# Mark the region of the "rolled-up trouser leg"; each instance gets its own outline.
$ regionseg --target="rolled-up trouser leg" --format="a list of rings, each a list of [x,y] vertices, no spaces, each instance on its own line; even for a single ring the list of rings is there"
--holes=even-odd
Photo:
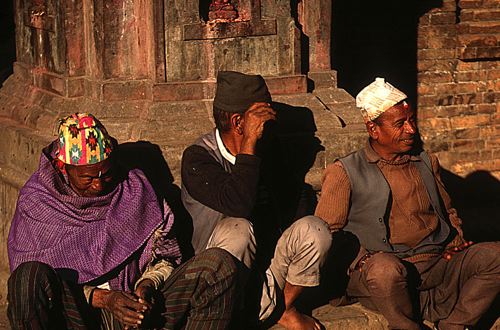
[[[282,235],[278,241],[270,267],[272,273],[279,287],[283,290],[285,281],[298,286],[310,287],[319,285],[320,279],[320,268],[325,261],[331,245],[331,234],[326,223],[322,220],[314,216],[306,216],[294,222]]]
[[[276,245],[274,256],[267,272],[267,281],[264,285],[261,303],[261,308],[260,319],[264,320],[270,315],[276,304],[276,296],[275,289],[283,290],[286,282],[296,286],[311,287],[319,285],[320,281],[320,269],[325,261],[331,245],[331,233],[326,223],[318,217],[312,216],[306,216],[294,222],[288,229],[283,232]]]
[[[239,260],[249,269],[250,269],[255,259],[256,247],[256,242],[252,223],[246,219],[242,218],[227,217],[219,220],[207,244],[207,248],[218,247],[230,252],[233,256]]]
[[[370,308],[376,308],[387,320],[391,329],[421,329],[414,315],[414,311],[408,287],[407,270],[399,258],[393,255],[384,253],[378,253],[371,256],[363,266],[361,271],[357,270],[351,273],[348,288],[348,294],[354,297],[358,297],[361,303]]]
[[[85,329],[86,326],[84,322],[73,291],[68,284],[61,280],[54,270],[49,265],[38,262],[27,262],[18,266],[11,275],[8,281],[8,315],[12,329]]]
[[[163,316],[166,320],[165,329],[177,329],[185,322],[185,329],[226,329],[231,321],[236,291],[237,269],[235,258],[221,248],[211,248],[200,253],[176,269],[167,280],[161,289],[165,302],[165,311]]]

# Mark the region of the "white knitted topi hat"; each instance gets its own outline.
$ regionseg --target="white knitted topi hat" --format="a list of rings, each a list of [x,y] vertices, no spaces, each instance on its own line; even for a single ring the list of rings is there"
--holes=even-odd
[[[360,91],[356,97],[356,106],[360,108],[365,120],[372,120],[378,117],[384,112],[399,102],[407,98],[407,95],[402,92],[390,84],[386,82],[384,78],[377,77],[374,82],[373,82]]]

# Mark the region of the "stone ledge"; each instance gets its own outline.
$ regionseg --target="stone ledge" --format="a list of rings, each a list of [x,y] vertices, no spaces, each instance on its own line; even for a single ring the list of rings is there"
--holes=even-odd
[[[324,325],[326,330],[364,329],[371,330],[379,330],[388,329],[387,322],[384,317],[377,313],[369,310],[365,308],[358,303],[348,306],[334,307],[330,305],[325,305],[318,308],[313,311],[312,315]],[[279,330],[286,329],[278,325],[271,327],[272,330]]]
[[[325,326],[325,330],[348,330],[352,329],[361,330],[384,330],[388,329],[388,324],[383,315],[365,308],[359,303],[347,306],[335,307],[330,305],[326,305],[319,307],[313,311],[312,315],[317,319]],[[490,330],[500,330],[500,318],[491,326]],[[285,328],[278,325],[275,325],[269,329],[276,330],[281,330]],[[432,325],[429,321],[424,321],[424,324],[432,329]]]

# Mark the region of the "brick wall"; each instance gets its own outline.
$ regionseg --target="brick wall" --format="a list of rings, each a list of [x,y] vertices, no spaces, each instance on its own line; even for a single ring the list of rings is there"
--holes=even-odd
[[[479,170],[487,170],[500,179],[500,103],[500,0],[443,0],[443,4],[420,17],[418,32],[418,109],[419,125],[426,148],[437,153],[443,166],[455,173],[464,176]]]

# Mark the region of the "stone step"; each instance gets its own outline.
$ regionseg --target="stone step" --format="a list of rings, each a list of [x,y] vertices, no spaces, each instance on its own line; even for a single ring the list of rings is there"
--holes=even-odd
[[[379,314],[362,307],[359,303],[348,306],[334,307],[330,305],[321,306],[313,311],[313,316],[319,320],[325,326],[325,330],[388,330],[387,321]],[[3,304],[0,307],[0,329],[10,330],[11,328],[6,314],[7,305]],[[500,330],[500,318],[490,327],[486,327],[492,330]],[[283,330],[284,328],[278,325],[270,327],[271,330]],[[430,322],[425,322],[426,325],[432,328]]]
[[[388,329],[388,324],[385,318],[380,314],[363,307],[360,303],[357,303],[352,305],[346,306],[334,307],[330,305],[325,305],[318,308],[313,311],[312,315],[322,323],[326,330],[384,330]],[[485,321],[486,324],[482,323],[477,329],[492,330],[500,330],[500,317],[491,325],[492,321]],[[272,330],[279,330],[286,329],[278,325],[276,325],[270,328]],[[429,321],[424,321],[425,325],[432,329],[433,325]]]

